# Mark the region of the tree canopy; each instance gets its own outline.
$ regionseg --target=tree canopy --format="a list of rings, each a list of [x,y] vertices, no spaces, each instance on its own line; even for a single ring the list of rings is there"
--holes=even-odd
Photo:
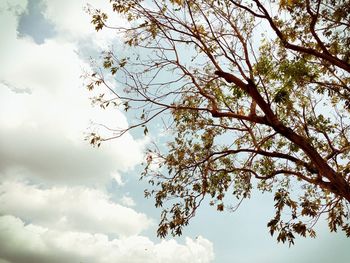
[[[169,232],[178,236],[204,200],[220,211],[230,208],[231,196],[237,197],[237,204],[250,196],[253,189],[274,193],[275,214],[267,225],[272,235],[276,235],[278,241],[294,244],[295,234],[315,237],[313,227],[321,216],[326,215],[330,231],[343,230],[350,237],[349,212],[350,190],[350,1],[346,0],[184,0],[110,0],[113,11],[125,18],[125,24],[110,25],[106,12],[91,9],[92,22],[97,30],[109,28],[123,34],[124,47],[122,52],[104,51],[101,64],[89,78],[88,88],[102,87],[108,91],[94,100],[103,107],[114,105],[138,116],[138,122],[123,130],[112,130],[110,137],[103,138],[95,133],[91,133],[90,142],[97,145],[104,141],[116,138],[133,128],[142,128],[146,135],[156,122],[162,124],[163,131],[171,133],[167,146],[156,145],[149,149],[142,176],[151,183],[150,189],[145,191],[146,197],[154,196],[156,206],[162,209],[158,232],[158,236],[165,237]]]

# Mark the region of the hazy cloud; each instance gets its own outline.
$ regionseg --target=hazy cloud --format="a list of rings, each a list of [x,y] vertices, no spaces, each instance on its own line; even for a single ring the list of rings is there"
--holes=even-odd
[[[20,93],[31,94],[31,90],[27,87],[17,87],[9,82],[5,80],[0,80],[0,86],[4,86],[11,90],[12,92],[22,94]]]

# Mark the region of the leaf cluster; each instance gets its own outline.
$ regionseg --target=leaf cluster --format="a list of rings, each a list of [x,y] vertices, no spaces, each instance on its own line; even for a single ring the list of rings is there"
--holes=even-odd
[[[173,135],[165,147],[156,144],[149,151],[142,178],[149,181],[151,189],[144,192],[146,197],[154,196],[156,206],[162,210],[158,231],[159,236],[164,237],[169,233],[179,236],[203,201],[207,201],[219,211],[226,211],[238,206],[256,190],[274,192],[275,213],[268,225],[271,235],[275,235],[278,241],[294,244],[295,235],[315,237],[313,227],[320,218],[326,217],[331,231],[343,230],[349,236],[350,170],[349,166],[350,152],[350,76],[349,54],[350,37],[349,0],[300,1],[296,0],[267,1],[201,0],[163,0],[141,1],[111,0],[113,11],[127,18],[129,25],[109,26],[107,16],[98,10],[91,17],[97,31],[106,26],[124,34],[125,53],[105,52],[100,67],[91,77],[92,81],[87,85],[88,89],[103,86],[110,90],[111,98],[100,97],[99,102],[103,105],[113,102],[123,106],[124,110],[135,115],[136,123],[114,135],[101,141],[119,137],[133,128],[142,128],[145,137],[159,124],[163,124],[163,131]],[[111,87],[103,75],[109,75],[121,88]]]

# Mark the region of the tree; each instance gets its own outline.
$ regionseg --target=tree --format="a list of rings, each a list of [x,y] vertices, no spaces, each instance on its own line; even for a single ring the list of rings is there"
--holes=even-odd
[[[103,66],[90,76],[89,90],[98,85],[109,89],[107,98],[101,95],[96,101],[103,107],[110,105],[123,106],[125,111],[135,110],[139,121],[125,130],[114,130],[110,138],[101,138],[96,133],[91,134],[91,143],[96,144],[118,137],[133,128],[142,127],[147,135],[151,122],[162,121],[165,130],[172,132],[174,139],[169,141],[166,148],[155,145],[149,152],[142,177],[148,179],[153,188],[145,191],[146,197],[154,195],[156,206],[162,208],[158,234],[162,238],[170,232],[175,235],[181,235],[183,226],[188,224],[203,200],[207,200],[220,211],[231,208],[228,204],[232,192],[238,203],[249,197],[253,188],[274,193],[275,215],[267,225],[272,236],[276,233],[278,241],[294,244],[294,234],[315,237],[313,227],[322,214],[327,216],[330,231],[343,230],[349,237],[350,169],[350,119],[350,2],[346,0],[282,0],[278,1],[212,0],[111,0],[113,11],[127,19],[127,24],[114,26],[108,24],[108,16],[100,10],[91,11],[93,23],[97,31],[105,27],[124,33],[125,51],[115,54],[112,49],[103,54]],[[119,84],[113,87],[108,80],[112,76]]]

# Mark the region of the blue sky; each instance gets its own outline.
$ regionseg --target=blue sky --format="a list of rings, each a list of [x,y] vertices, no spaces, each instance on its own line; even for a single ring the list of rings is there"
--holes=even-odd
[[[266,224],[273,215],[273,199],[271,195],[254,192],[251,200],[246,200],[235,213],[219,213],[204,204],[180,238],[159,240],[155,233],[160,211],[154,208],[153,201],[143,199],[143,193],[146,183],[138,180],[144,151],[151,138],[140,138],[128,134],[97,149],[92,147],[83,139],[92,121],[101,122],[113,127],[126,127],[132,120],[116,109],[103,110],[92,106],[89,99],[93,95],[84,88],[84,80],[80,77],[85,71],[90,72],[89,56],[96,56],[110,45],[118,47],[121,42],[117,35],[109,31],[95,32],[83,8],[87,3],[109,10],[109,1],[99,0],[29,0],[0,0],[0,156],[0,263],[81,262],[88,263],[123,262],[154,262],[158,263],[187,262],[204,263],[285,262],[326,263],[331,261],[341,263],[350,262],[349,241],[343,234],[329,233],[323,217],[317,225],[318,235],[316,239],[298,239],[293,247],[277,243],[269,234]],[[113,22],[120,23],[124,22],[114,15]]]

